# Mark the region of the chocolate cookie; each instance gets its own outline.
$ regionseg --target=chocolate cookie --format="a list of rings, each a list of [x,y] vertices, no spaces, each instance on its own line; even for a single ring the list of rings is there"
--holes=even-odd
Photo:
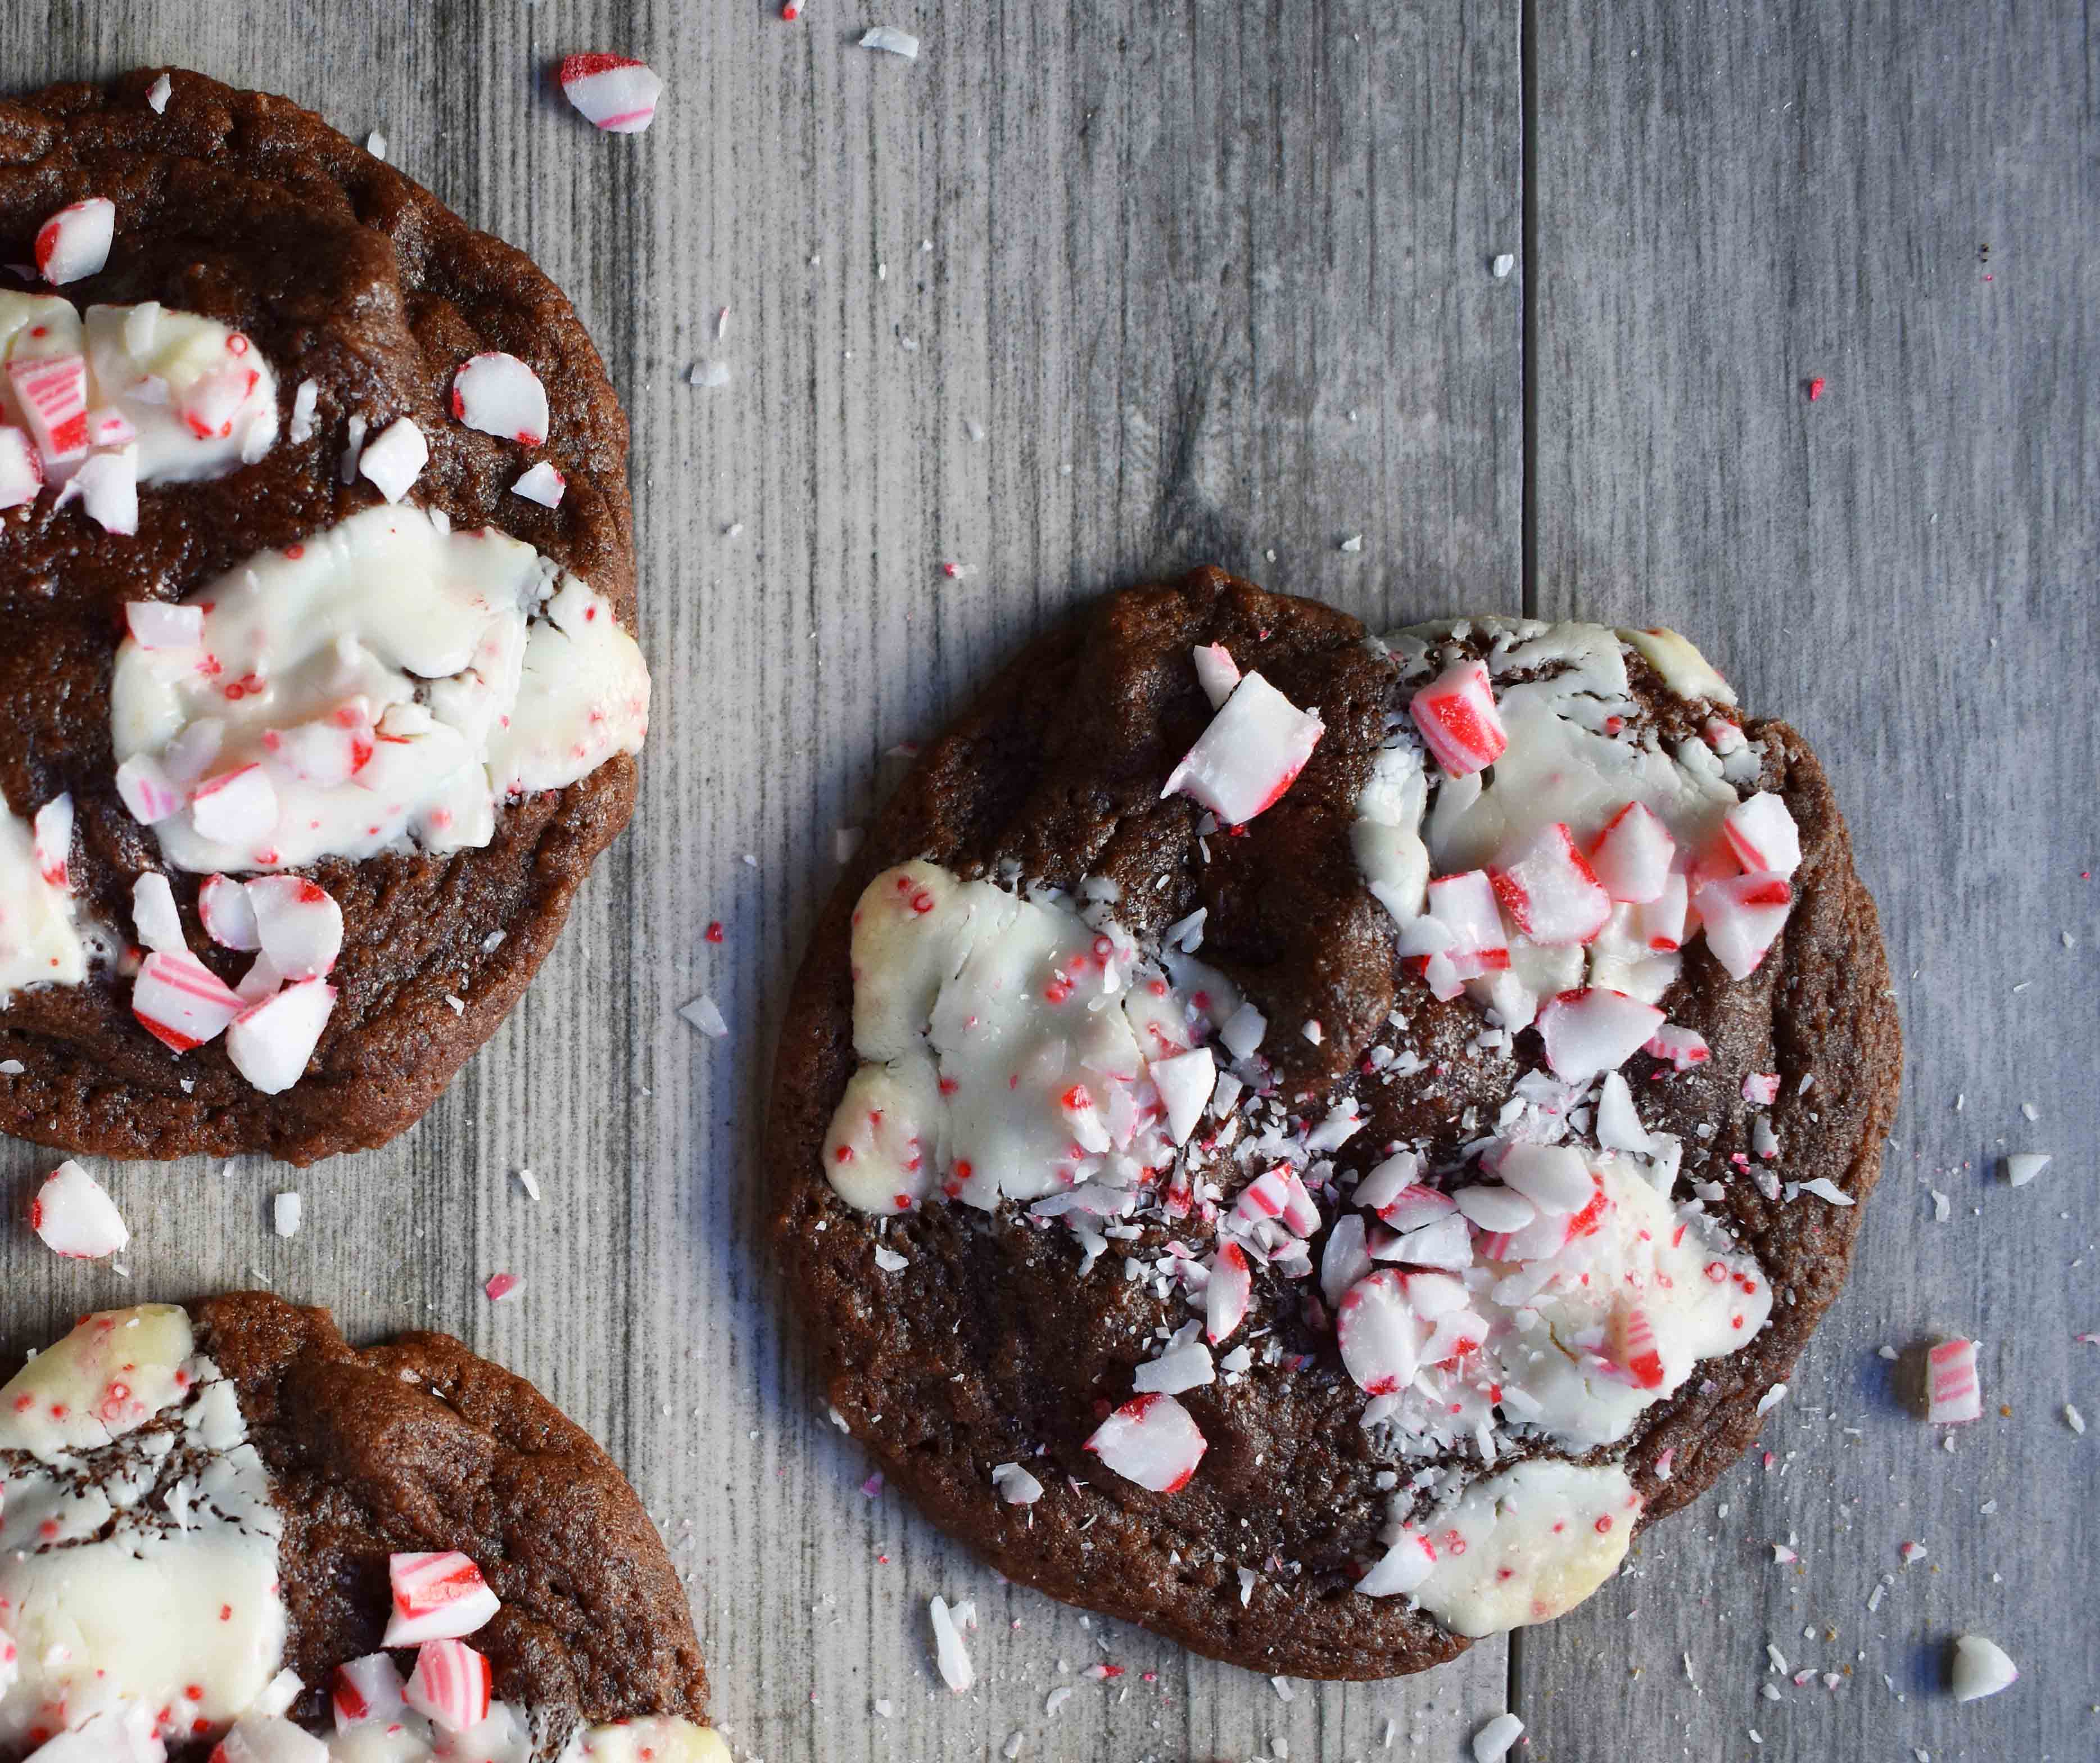
[[[295,1162],[383,1142],[416,1120],[512,1005],[549,950],[588,868],[631,815],[649,684],[638,647],[626,422],[597,353],[567,300],[519,251],[469,227],[411,180],[289,103],[189,74],[141,73],[0,103],[0,261],[18,267],[20,292],[0,283],[0,593],[11,629],[0,669],[0,1129],[75,1151],[137,1157],[264,1151]]]
[[[238,1293],[183,1307],[155,1305],[90,1316],[0,1391],[0,1763],[35,1753],[197,1756],[223,1739],[231,1763],[269,1759],[514,1763],[565,1756],[570,1763],[726,1763],[727,1751],[704,1725],[705,1678],[683,1588],[639,1502],[606,1454],[529,1385],[439,1334],[415,1332],[363,1352],[347,1346],[327,1315],[262,1293]]]
[[[1560,1614],[1615,1571],[1634,1532],[1701,1492],[1741,1451],[1843,1279],[1899,1083],[1899,1037],[1875,916],[1822,770],[1792,728],[1741,714],[1723,678],[1674,634],[1476,618],[1374,639],[1345,614],[1200,569],[1174,584],[1115,594],[1028,648],[924,757],[875,825],[816,929],[782,1033],[770,1129],[779,1248],[836,1409],[930,1517],[1015,1579],[1255,1670],[1368,1678],[1433,1666],[1480,1635]]]

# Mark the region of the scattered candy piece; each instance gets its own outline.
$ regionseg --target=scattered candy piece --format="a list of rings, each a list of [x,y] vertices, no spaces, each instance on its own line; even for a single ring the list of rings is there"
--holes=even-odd
[[[1221,709],[1241,679],[1241,671],[1222,643],[1197,646],[1191,653],[1198,680],[1214,709]]]
[[[892,53],[908,60],[916,61],[920,44],[917,38],[894,27],[878,26],[868,30],[859,41],[858,46],[867,49]]]
[[[562,60],[558,73],[560,84],[572,105],[603,132],[638,133],[650,126],[664,86],[660,77],[639,60],[606,53],[573,55]]]
[[[966,1694],[974,1684],[974,1672],[968,1651],[946,1600],[936,1595],[930,1602],[929,1610],[936,1643],[938,1668],[945,1683],[956,1695]]]
[[[1824,392],[1826,382],[1823,377],[1818,376],[1810,379],[1807,390],[1807,395],[1811,401],[1819,400]]]
[[[1427,1536],[1411,1528],[1404,1528],[1399,1539],[1388,1549],[1386,1555],[1357,1582],[1354,1589],[1361,1595],[1377,1597],[1405,1594],[1417,1589],[1434,1570],[1437,1558],[1435,1549]]]
[[[1085,1442],[1083,1448],[1097,1455],[1107,1467],[1139,1486],[1155,1492],[1173,1493],[1188,1484],[1208,1446],[1191,1415],[1171,1395],[1154,1394],[1139,1396],[1114,1411]]]
[[[1213,1346],[1229,1338],[1244,1320],[1251,1300],[1251,1272],[1245,1252],[1238,1244],[1221,1241],[1211,1260],[1209,1280],[1205,1288],[1206,1338]]]
[[[1595,940],[1611,919],[1612,901],[1563,823],[1543,828],[1513,861],[1489,871],[1496,899],[1520,930],[1542,946],[1578,945]]]
[[[208,840],[238,846],[255,845],[267,839],[277,824],[280,804],[273,783],[259,765],[251,763],[208,778],[196,786],[190,798],[190,817],[196,831]]]
[[[171,82],[168,74],[163,72],[156,79],[148,91],[146,100],[150,108],[157,114],[165,113],[172,91]]]
[[[471,429],[532,447],[544,444],[549,427],[549,403],[544,385],[532,367],[520,358],[503,351],[488,351],[472,356],[458,369],[452,382],[451,407],[453,417]]]
[[[2037,1177],[2052,1160],[2051,1154],[2019,1153],[2008,1155],[2005,1160],[2006,1179],[2010,1186],[2017,1188],[2027,1185]]]
[[[1643,802],[1630,802],[1609,821],[1589,848],[1588,861],[1595,877],[1614,902],[1643,904],[1660,900],[1668,885],[1676,844],[1664,823]]]
[[[243,885],[224,874],[214,874],[204,882],[199,894],[199,913],[205,932],[218,945],[237,952],[253,952],[262,948],[254,905]]]
[[[1798,827],[1784,799],[1771,792],[1759,792],[1738,803],[1724,815],[1722,831],[1731,850],[1746,872],[1769,871],[1789,878],[1799,866],[1802,855]]]
[[[388,1558],[392,1606],[382,1645],[390,1648],[414,1646],[427,1641],[461,1638],[474,1633],[492,1619],[501,1606],[475,1562],[461,1552],[395,1553]]]
[[[1270,806],[1290,787],[1325,731],[1317,713],[1299,709],[1257,673],[1248,673],[1168,778],[1160,797],[1182,792],[1233,826],[1246,824]]]
[[[549,462],[542,460],[531,466],[510,485],[511,493],[549,508],[558,506],[566,492],[566,477]]]
[[[31,1205],[32,1228],[49,1248],[67,1258],[103,1259],[124,1248],[130,1240],[129,1231],[111,1197],[80,1164],[68,1159],[42,1184]]]
[[[407,1705],[427,1717],[442,1732],[453,1734],[466,1731],[488,1717],[492,1699],[492,1676],[488,1659],[459,1639],[438,1639],[424,1641],[418,1652],[415,1668],[404,1691]]]
[[[1760,871],[1706,883],[1699,888],[1691,901],[1703,923],[1707,948],[1732,978],[1741,980],[1755,970],[1785,924],[1793,899],[1791,883],[1780,873]]]
[[[7,369],[19,405],[43,466],[47,468],[84,458],[89,445],[86,396],[87,375],[85,356],[77,353],[9,360]]]
[[[491,1276],[486,1283],[483,1289],[488,1300],[496,1304],[515,1299],[523,1290],[523,1282],[518,1276],[507,1272],[500,1272]]]
[[[1952,1688],[1957,1701],[1965,1703],[1993,1695],[2010,1686],[2018,1677],[2018,1671],[2008,1655],[1993,1641],[1981,1635],[1971,1635],[1959,1637],[1955,1642],[1952,1668]]]
[[[418,476],[429,459],[428,443],[412,419],[404,416],[397,418],[364,448],[359,460],[357,472],[372,482],[389,503],[399,502]]]
[[[2066,1422],[2076,1435],[2083,1437],[2086,1430],[2086,1424],[2081,1412],[2075,1404],[2067,1402],[2064,1405],[2062,1412]]]
[[[54,506],[60,506],[77,496],[86,514],[107,532],[121,536],[135,535],[138,528],[137,448],[129,444],[112,452],[94,453],[83,461],[73,477],[62,488]]]
[[[148,872],[137,877],[133,888],[132,906],[135,929],[139,944],[148,950],[186,953],[187,945],[179,915],[167,877],[157,872]]]
[[[1621,992],[1599,987],[1556,996],[1541,1010],[1538,1024],[1549,1064],[1555,1076],[1568,1084],[1582,1084],[1602,1073],[1616,1070],[1648,1042],[1664,1022],[1664,1012]]]
[[[1979,1419],[1982,1411],[1980,1385],[1976,1362],[1975,1343],[1965,1338],[1938,1342],[1928,1353],[1928,1421],[1934,1424],[1961,1424]]]
[[[236,1069],[254,1087],[266,1094],[278,1094],[297,1082],[306,1069],[337,1000],[337,990],[321,978],[302,980],[241,1011],[227,1027],[227,1053]]]
[[[1842,1208],[1849,1208],[1855,1204],[1855,1200],[1829,1178],[1818,1177],[1800,1184],[1801,1191],[1812,1194],[1830,1204]]]
[[[52,214],[40,228],[34,240],[34,257],[39,273],[53,285],[64,285],[99,272],[105,267],[113,237],[116,207],[109,199],[95,196],[68,205]]]
[[[1432,757],[1449,776],[1463,776],[1481,770],[1498,759],[1507,747],[1507,737],[1494,701],[1489,677],[1484,662],[1471,661],[1454,664],[1433,681],[1417,691],[1410,704],[1410,713]]]
[[[712,996],[703,995],[682,1007],[678,1014],[691,1026],[712,1039],[726,1038],[729,1032],[728,1024]]]
[[[203,643],[204,615],[201,607],[178,605],[165,602],[133,602],[126,603],[126,623],[130,637],[142,648],[151,650],[177,650],[198,647]]]
[[[1502,1712],[1489,1721],[1473,1738],[1472,1748],[1476,1763],[1501,1763],[1524,1732],[1524,1722],[1513,1713]]]
[[[1776,1102],[1779,1085],[1778,1073],[1747,1073],[1742,1082],[1740,1093],[1744,1100],[1754,1106],[1770,1107]]]
[[[275,1196],[273,1205],[273,1228],[277,1237],[288,1239],[297,1235],[302,1223],[303,1213],[302,1195],[296,1191],[289,1191]]]
[[[995,1465],[991,1472],[992,1482],[1003,1500],[1010,1505],[1031,1505],[1040,1498],[1044,1490],[1041,1482],[1019,1463],[1009,1461]]]

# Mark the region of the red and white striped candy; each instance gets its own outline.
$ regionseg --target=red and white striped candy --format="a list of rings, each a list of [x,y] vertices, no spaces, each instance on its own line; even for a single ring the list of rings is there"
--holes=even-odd
[[[1784,799],[1771,792],[1758,792],[1733,806],[1723,818],[1723,830],[1729,848],[1746,872],[1771,871],[1789,879],[1800,864],[1802,854],[1798,827]]]
[[[403,1681],[391,1659],[386,1653],[375,1653],[346,1663],[337,1668],[333,1685],[332,1705],[335,1729],[339,1734],[364,1724],[393,1724],[406,1708]]]
[[[1652,1390],[1661,1387],[1665,1373],[1657,1343],[1652,1321],[1646,1306],[1622,1300],[1614,1306],[1611,1323],[1610,1345],[1612,1359],[1636,1387]]]
[[[1221,643],[1196,646],[1191,654],[1198,679],[1214,710],[1223,707],[1242,678],[1240,669]]]
[[[1177,1492],[1191,1479],[1208,1445],[1188,1411],[1171,1395],[1150,1394],[1138,1397],[1114,1411],[1085,1442],[1084,1447],[1116,1474],[1150,1491],[1161,1493]]]
[[[117,767],[115,780],[120,799],[134,819],[143,825],[152,826],[180,811],[184,797],[159,761],[150,755],[140,754],[126,760]]]
[[[1732,979],[1743,979],[1757,969],[1785,925],[1793,899],[1791,883],[1775,872],[1758,872],[1707,882],[1693,895],[1692,905],[1701,919],[1708,948]]]
[[[52,887],[69,887],[69,858],[75,816],[73,802],[69,793],[64,793],[44,804],[37,812],[33,821],[33,855],[42,878]]]
[[[90,445],[99,448],[115,448],[127,444],[137,440],[137,431],[129,418],[121,410],[111,406],[104,406],[90,412],[88,423]]]
[[[208,778],[197,785],[190,799],[191,821],[200,836],[219,842],[255,848],[267,840],[277,825],[280,809],[275,786],[260,766],[250,764]]]
[[[475,1633],[495,1616],[501,1604],[475,1562],[463,1553],[450,1551],[392,1553],[388,1562],[393,1605],[382,1644],[389,1647],[414,1646],[426,1641],[461,1638]]]
[[[286,729],[267,731],[263,737],[265,749],[298,779],[324,788],[334,788],[348,781],[370,763],[377,750],[377,736],[361,702],[341,706],[333,715]]]
[[[1587,943],[1601,933],[1611,917],[1611,900],[1564,823],[1542,828],[1512,862],[1490,872],[1495,897],[1520,930],[1541,945],[1560,946]]]
[[[242,407],[259,382],[258,370],[236,359],[214,368],[199,376],[182,391],[175,410],[190,431],[199,439],[212,440],[229,438]]]
[[[1778,1073],[1752,1073],[1745,1075],[1741,1085],[1743,1100],[1754,1106],[1770,1107],[1776,1102],[1780,1080]]]
[[[1659,899],[1670,876],[1676,843],[1665,824],[1645,804],[1636,800],[1621,809],[1590,845],[1588,855],[1590,869],[1613,901],[1643,904]]]
[[[1664,1012],[1621,992],[1599,987],[1560,994],[1548,1002],[1540,1014],[1538,1023],[1549,1065],[1555,1075],[1571,1085],[1585,1083],[1604,1072],[1616,1070],[1645,1044],[1664,1022]]]
[[[1238,1244],[1221,1241],[1210,1262],[1210,1277],[1205,1288],[1206,1338],[1214,1346],[1229,1338],[1242,1324],[1251,1302],[1251,1275],[1247,1257]]]
[[[130,637],[142,648],[148,650],[188,649],[201,646],[204,639],[204,614],[201,607],[180,605],[165,602],[133,602],[126,603],[126,621]]]
[[[1281,1220],[1286,1229],[1302,1239],[1308,1239],[1318,1231],[1322,1219],[1317,1206],[1295,1169],[1284,1171],[1285,1202]]]
[[[419,1648],[415,1668],[406,1686],[404,1698],[408,1707],[427,1717],[441,1732],[455,1734],[467,1730],[488,1717],[492,1699],[492,1676],[488,1659],[459,1639],[427,1640]]]
[[[572,105],[602,131],[636,134],[646,129],[652,119],[664,85],[660,77],[638,60],[605,53],[572,55],[563,60],[558,72],[559,82]]]
[[[457,370],[452,387],[452,415],[468,427],[530,447],[545,443],[549,426],[549,401],[544,385],[531,366],[519,358],[504,351],[488,351],[472,356]]]
[[[1928,1420],[1933,1424],[1960,1424],[1979,1420],[1983,1410],[1974,1342],[1965,1339],[1952,1339],[1937,1343],[1928,1353]]]
[[[303,1073],[336,1002],[336,989],[316,977],[293,983],[261,1002],[244,1007],[226,1029],[227,1057],[236,1070],[255,1089],[267,1094],[278,1094],[294,1085]]]
[[[86,362],[82,354],[69,354],[9,361],[7,369],[42,464],[46,468],[83,458],[88,448]]]
[[[1377,1597],[1405,1594],[1414,1591],[1427,1580],[1436,1565],[1436,1551],[1427,1536],[1411,1527],[1406,1527],[1383,1558],[1357,1582],[1355,1589],[1364,1595]]]
[[[1680,1073],[1706,1061],[1710,1056],[1710,1049],[1705,1037],[1699,1032],[1680,1025],[1665,1023],[1645,1043],[1643,1049],[1657,1059],[1669,1063]]]
[[[1343,1364],[1360,1388],[1373,1396],[1397,1393],[1411,1383],[1419,1367],[1423,1332],[1421,1321],[1409,1298],[1404,1275],[1388,1267],[1373,1273],[1357,1283],[1343,1298],[1336,1316],[1337,1336]]]
[[[43,471],[31,437],[21,429],[10,425],[0,425],[0,511],[28,503],[34,500],[44,481]]]
[[[1244,824],[1266,810],[1286,792],[1314,750],[1325,730],[1317,713],[1299,709],[1258,673],[1246,673],[1202,735],[1168,777],[1160,796],[1185,793],[1231,825]]]
[[[510,493],[550,509],[559,506],[566,492],[567,479],[550,462],[541,460],[528,468],[510,485]]]
[[[1467,979],[1507,969],[1510,961],[1507,939],[1496,899],[1496,891],[1486,871],[1476,869],[1438,877],[1427,883],[1426,912],[1451,934],[1451,947],[1442,952],[1452,962],[1457,979]]]
[[[135,930],[139,944],[149,950],[172,952],[187,952],[187,944],[179,914],[167,876],[150,870],[139,876],[134,883],[132,903]]]
[[[1406,1186],[1374,1209],[1381,1221],[1403,1235],[1438,1224],[1451,1216],[1455,1212],[1455,1203],[1447,1193],[1420,1182]]]
[[[105,267],[113,237],[115,208],[110,199],[95,197],[64,206],[46,219],[35,236],[33,250],[38,270],[46,281],[57,286],[99,272]]]
[[[227,1029],[244,1009],[237,996],[196,959],[184,951],[155,951],[146,957],[134,983],[132,1002],[134,1016],[163,1044],[179,1054],[211,1041]]]
[[[1635,940],[1652,952],[1666,953],[1679,950],[1685,939],[1688,904],[1688,882],[1685,875],[1674,873],[1667,877],[1661,893],[1655,900],[1634,907],[1630,929]]]
[[[206,933],[220,946],[239,952],[254,952],[261,948],[254,908],[244,886],[228,876],[216,873],[204,882],[199,894],[200,917]]]
[[[1462,776],[1479,771],[1498,759],[1507,747],[1507,736],[1497,709],[1487,669],[1480,661],[1455,662],[1435,680],[1415,692],[1409,711],[1436,762],[1450,776]]]
[[[109,1195],[77,1164],[69,1160],[62,1163],[42,1186],[32,1204],[31,1222],[37,1235],[52,1250],[67,1258],[103,1259],[126,1248],[130,1239],[129,1231]]]

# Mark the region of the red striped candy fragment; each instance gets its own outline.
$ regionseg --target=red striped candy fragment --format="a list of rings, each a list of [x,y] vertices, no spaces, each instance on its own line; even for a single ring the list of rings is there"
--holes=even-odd
[[[1676,842],[1661,820],[1643,803],[1633,801],[1620,810],[1590,845],[1588,854],[1590,868],[1612,900],[1639,904],[1658,900],[1668,882]]]
[[[1083,1444],[1113,1471],[1152,1492],[1176,1492],[1190,1481],[1208,1445],[1188,1411],[1171,1395],[1152,1394],[1140,1396],[1114,1411]]]
[[[1557,823],[1540,831],[1513,861],[1490,872],[1495,897],[1520,930],[1542,945],[1560,946],[1588,943],[1601,933],[1611,917],[1611,899],[1574,842],[1568,825]]]
[[[1358,1281],[1344,1297],[1337,1313],[1337,1336],[1344,1366],[1360,1388],[1373,1396],[1397,1393],[1411,1383],[1418,1368],[1422,1329],[1402,1275],[1388,1267]]]
[[[1238,1328],[1246,1316],[1251,1300],[1251,1275],[1246,1253],[1238,1244],[1221,1241],[1211,1262],[1210,1278],[1205,1289],[1207,1340],[1214,1345],[1223,1341]]]
[[[74,821],[74,806],[69,793],[62,793],[46,803],[38,811],[33,823],[33,854],[42,878],[53,887],[64,888],[69,886],[69,857]]]
[[[1230,825],[1244,824],[1268,808],[1289,789],[1325,732],[1317,713],[1299,709],[1258,673],[1247,673],[1167,779],[1160,796],[1184,793]]]
[[[333,1681],[332,1706],[336,1731],[340,1734],[366,1723],[392,1724],[405,1708],[403,1680],[391,1659],[385,1653],[374,1653],[338,1666]]]
[[[253,912],[260,948],[280,973],[295,982],[325,974],[333,969],[343,943],[343,918],[339,904],[315,882],[298,876],[279,875],[262,877],[244,885]]]
[[[545,441],[549,425],[549,404],[545,387],[534,370],[523,360],[504,351],[488,351],[470,357],[455,373],[450,404],[453,417],[472,429],[529,446],[538,446]]]
[[[267,1094],[277,1094],[297,1083],[311,1058],[337,1000],[337,989],[315,977],[289,985],[260,1002],[246,1005],[227,1028],[227,1052],[230,1062],[251,1086]]]
[[[459,1639],[429,1640],[420,1646],[414,1670],[407,1685],[404,1699],[409,1707],[427,1717],[443,1733],[461,1733],[488,1718],[492,1699],[492,1676],[488,1659]]]
[[[86,456],[89,444],[86,395],[87,377],[86,358],[77,352],[46,357],[11,360],[7,366],[21,411],[46,468],[76,461]]]
[[[1777,872],[1762,871],[1706,882],[1698,889],[1691,901],[1701,921],[1708,948],[1732,978],[1742,980],[1758,968],[1786,922],[1793,895],[1789,881]]]
[[[179,1054],[214,1040],[227,1028],[244,1010],[240,998],[192,956],[182,951],[157,951],[147,956],[134,983],[132,1005],[134,1015],[157,1040]]]
[[[1679,1073],[1705,1062],[1710,1056],[1710,1047],[1704,1036],[1696,1031],[1680,1025],[1666,1023],[1659,1027],[1644,1045],[1643,1049],[1658,1060],[1670,1063]]]
[[[1612,1320],[1611,1345],[1613,1358],[1636,1387],[1652,1390],[1660,1388],[1665,1378],[1650,1315],[1643,1304],[1621,1302],[1615,1308]]]
[[[1449,775],[1458,777],[1476,772],[1495,762],[1507,748],[1507,736],[1497,709],[1487,669],[1480,661],[1456,662],[1436,679],[1417,691],[1410,704],[1410,713],[1436,763]]]
[[[454,1640],[475,1633],[495,1615],[501,1604],[476,1564],[462,1552],[396,1553],[389,1558],[393,1606],[382,1643],[387,1647],[406,1646],[432,1641]]]
[[[1928,1352],[1928,1419],[1933,1424],[1961,1424],[1979,1419],[1983,1409],[1974,1342],[1963,1338],[1940,1341]]]
[[[1770,871],[1789,878],[1800,864],[1802,854],[1798,827],[1784,799],[1769,792],[1758,792],[1732,808],[1723,819],[1723,830],[1729,847],[1746,872]]]
[[[60,209],[46,219],[36,235],[33,249],[38,271],[47,282],[58,286],[98,272],[106,265],[113,236],[115,208],[111,200],[96,196]]]
[[[1616,1070],[1645,1044],[1665,1021],[1663,1011],[1619,992],[1601,988],[1592,988],[1556,996],[1541,1011],[1538,1023],[1549,1064],[1555,1075],[1569,1084],[1582,1084],[1603,1072]]]
[[[569,55],[561,64],[558,78],[571,104],[602,131],[636,134],[649,127],[664,86],[660,77],[640,60],[602,52]]]

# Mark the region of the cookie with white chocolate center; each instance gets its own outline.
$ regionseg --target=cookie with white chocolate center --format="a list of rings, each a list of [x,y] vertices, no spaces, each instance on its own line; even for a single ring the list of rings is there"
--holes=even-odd
[[[1266,1673],[1370,1678],[1433,1666],[1478,1637],[1568,1611],[1617,1568],[1635,1533],[1704,1490],[1744,1448],[1842,1280],[1898,1090],[1900,1041],[1875,916],[1822,770],[1789,727],[1742,714],[1722,677],[1678,635],[1481,617],[1374,638],[1346,615],[1201,569],[1176,583],[1111,595],[1030,647],[925,753],[875,824],[816,930],[783,1030],[770,1133],[779,1249],[836,1410],[929,1515],[1016,1580]]]
[[[439,1334],[413,1333],[362,1351],[349,1347],[326,1315],[263,1293],[237,1293],[185,1306],[153,1305],[89,1316],[0,1390],[0,1763],[86,1756],[321,1763],[726,1763],[728,1751],[705,1722],[705,1679],[683,1588],[639,1502],[606,1454],[529,1385]]]
[[[631,815],[650,686],[638,645],[626,422],[596,351],[566,298],[521,252],[468,226],[426,190],[295,105],[187,73],[146,72],[0,102],[0,601],[11,622],[0,676],[0,1129],[74,1151],[132,1158],[265,1151],[295,1162],[383,1143],[417,1120],[514,1003],[551,946],[585,873]]]

